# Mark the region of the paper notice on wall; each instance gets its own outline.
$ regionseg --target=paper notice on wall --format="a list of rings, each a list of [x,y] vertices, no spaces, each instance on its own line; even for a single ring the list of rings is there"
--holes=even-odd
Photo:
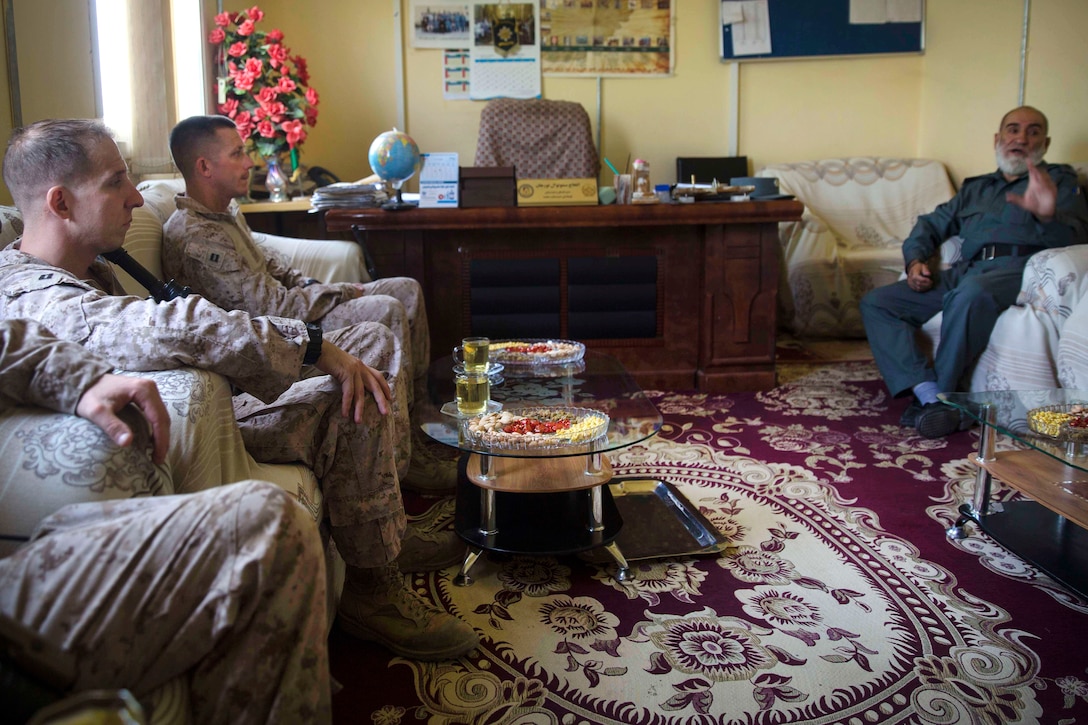
[[[917,23],[922,21],[922,0],[850,0],[849,9],[849,23],[857,25],[864,24],[909,23]]]
[[[470,50],[470,97],[478,101],[497,97],[534,98],[541,96],[541,58],[539,36],[538,3],[492,2],[475,2],[473,6],[473,44]]]
[[[770,22],[768,10],[768,0],[743,0],[726,4],[733,5],[739,5],[742,19],[740,22],[733,22],[732,27],[733,57],[751,55],[768,54],[772,52],[770,32]]]
[[[723,25],[728,25],[743,22],[744,18],[743,13],[743,3],[736,0],[721,0],[721,21]]]
[[[923,0],[887,0],[887,6],[888,22],[918,23],[922,22],[922,4]]]

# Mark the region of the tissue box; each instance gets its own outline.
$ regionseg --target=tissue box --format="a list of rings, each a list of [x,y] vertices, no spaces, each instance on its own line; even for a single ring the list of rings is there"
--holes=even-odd
[[[516,207],[516,186],[514,167],[460,167],[460,207],[465,208],[494,207]]]
[[[519,179],[517,187],[517,206],[550,206],[595,205],[599,202],[596,178],[563,178],[561,179]]]

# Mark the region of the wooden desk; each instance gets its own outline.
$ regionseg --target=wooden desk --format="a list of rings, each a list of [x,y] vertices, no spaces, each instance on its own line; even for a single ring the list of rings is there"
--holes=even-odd
[[[369,249],[382,276],[414,276],[423,286],[430,320],[433,358],[445,355],[469,333],[505,337],[572,337],[618,358],[644,389],[698,389],[719,392],[770,388],[775,384],[774,368],[777,290],[779,280],[778,221],[799,220],[804,206],[796,200],[627,206],[453,209],[417,209],[395,213],[374,209],[332,209],[324,214],[328,232],[351,232]],[[498,317],[480,311],[495,289],[480,281],[490,269],[530,269],[533,284],[519,287],[519,279],[501,282],[522,295],[521,299],[503,298],[503,309],[530,319],[539,305],[556,303],[555,313],[536,316],[555,327],[546,334],[495,334]],[[595,321],[639,319],[643,333],[621,336],[582,333],[593,326]],[[631,264],[638,269],[639,286],[620,278]],[[542,281],[535,277],[541,269],[556,270],[557,279]],[[651,309],[631,311],[627,305],[640,306],[648,293]],[[610,290],[617,291],[615,310],[608,304]],[[598,312],[582,312],[583,303]],[[599,271],[601,283],[592,281]]]

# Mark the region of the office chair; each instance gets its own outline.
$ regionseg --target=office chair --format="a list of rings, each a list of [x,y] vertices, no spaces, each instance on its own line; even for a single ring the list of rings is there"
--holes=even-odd
[[[579,103],[538,99],[502,99],[491,100],[482,111],[475,160],[475,166],[514,166],[516,178],[597,178],[599,171],[599,158],[593,142],[588,114]]]

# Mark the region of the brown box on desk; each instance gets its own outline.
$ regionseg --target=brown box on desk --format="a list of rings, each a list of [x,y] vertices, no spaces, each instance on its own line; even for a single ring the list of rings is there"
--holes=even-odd
[[[463,208],[496,207],[516,207],[516,187],[514,167],[461,167],[459,184],[460,200],[459,206]]]

